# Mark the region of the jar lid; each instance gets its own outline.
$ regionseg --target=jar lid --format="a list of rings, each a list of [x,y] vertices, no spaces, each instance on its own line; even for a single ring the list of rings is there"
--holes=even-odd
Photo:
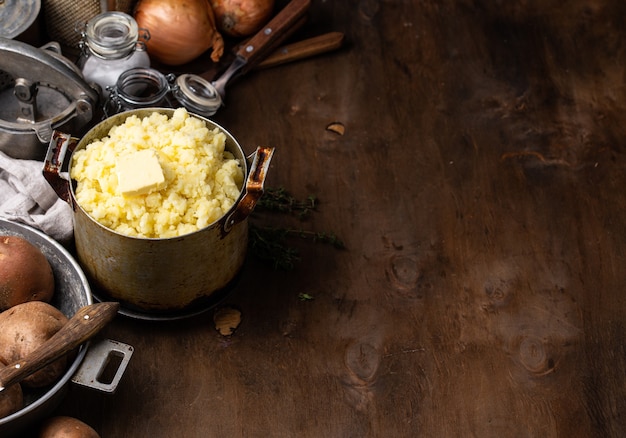
[[[35,21],[40,11],[41,4],[40,0],[2,0],[0,3],[0,37],[12,39],[18,36],[28,29]]]
[[[112,11],[100,14],[88,21],[86,25],[85,34],[85,42],[88,47],[95,55],[110,59],[117,59],[125,57],[135,49],[139,36],[139,31],[137,23],[133,17],[123,12]]]
[[[213,85],[205,79],[197,75],[191,74],[181,74],[176,80],[176,86],[175,97],[188,109],[204,116],[211,116],[216,113],[222,104],[221,97]]]

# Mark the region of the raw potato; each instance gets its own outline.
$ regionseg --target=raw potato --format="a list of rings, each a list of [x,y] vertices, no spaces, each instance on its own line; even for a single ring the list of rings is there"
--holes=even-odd
[[[24,406],[22,389],[19,383],[18,383],[4,389],[0,394],[0,418],[3,418],[16,412]],[[0,367],[6,366],[6,362],[0,358]]]
[[[52,269],[47,259],[40,249],[25,239],[17,236],[0,236],[0,312],[23,302],[36,300],[50,302],[54,292],[54,277]]]
[[[0,313],[0,354],[9,364],[25,357],[50,338],[66,324],[68,319],[62,312],[50,304],[40,301],[32,301],[20,304]],[[22,381],[22,386],[37,388],[47,386],[58,380],[67,368],[68,362],[68,356],[66,355],[33,374]]]
[[[45,421],[42,426],[39,433],[38,438],[100,438],[100,436],[92,427],[81,421],[75,418],[66,416],[56,416]]]

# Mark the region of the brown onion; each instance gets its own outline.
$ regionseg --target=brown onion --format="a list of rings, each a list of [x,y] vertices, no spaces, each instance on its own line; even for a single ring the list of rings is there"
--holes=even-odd
[[[272,15],[274,6],[274,0],[210,0],[216,20],[218,29],[229,36],[238,37],[250,36],[262,28],[269,20]]]
[[[134,17],[139,27],[148,29],[150,37],[146,44],[148,53],[153,60],[169,65],[179,65],[184,64],[196,58],[212,47],[211,59],[216,63],[223,54],[224,46],[223,38],[216,28],[214,14],[208,0],[139,0],[134,13]]]

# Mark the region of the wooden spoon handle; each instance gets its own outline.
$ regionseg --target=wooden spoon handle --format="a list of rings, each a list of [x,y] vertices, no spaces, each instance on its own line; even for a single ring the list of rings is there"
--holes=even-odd
[[[328,52],[340,48],[343,42],[344,36],[343,32],[331,32],[286,45],[278,49],[257,65],[258,69],[272,67],[297,60]]]
[[[247,64],[252,64],[258,59],[266,55],[271,51],[274,42],[278,40],[294,26],[306,13],[312,0],[292,0],[280,11],[258,32],[245,44],[238,50],[237,55],[246,60]]]
[[[106,302],[93,304],[83,307],[55,334],[38,348],[27,356],[0,369],[0,391],[13,384],[17,383],[71,351],[95,335],[115,317],[120,305],[116,302]]]

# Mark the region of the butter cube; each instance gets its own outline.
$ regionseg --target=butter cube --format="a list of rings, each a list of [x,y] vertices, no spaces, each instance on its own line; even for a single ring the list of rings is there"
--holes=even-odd
[[[122,157],[118,158],[116,162],[116,170],[118,178],[118,191],[125,196],[132,196],[136,195],[147,194],[155,190],[162,188],[165,182],[164,175],[156,154],[153,150],[141,150]]]

